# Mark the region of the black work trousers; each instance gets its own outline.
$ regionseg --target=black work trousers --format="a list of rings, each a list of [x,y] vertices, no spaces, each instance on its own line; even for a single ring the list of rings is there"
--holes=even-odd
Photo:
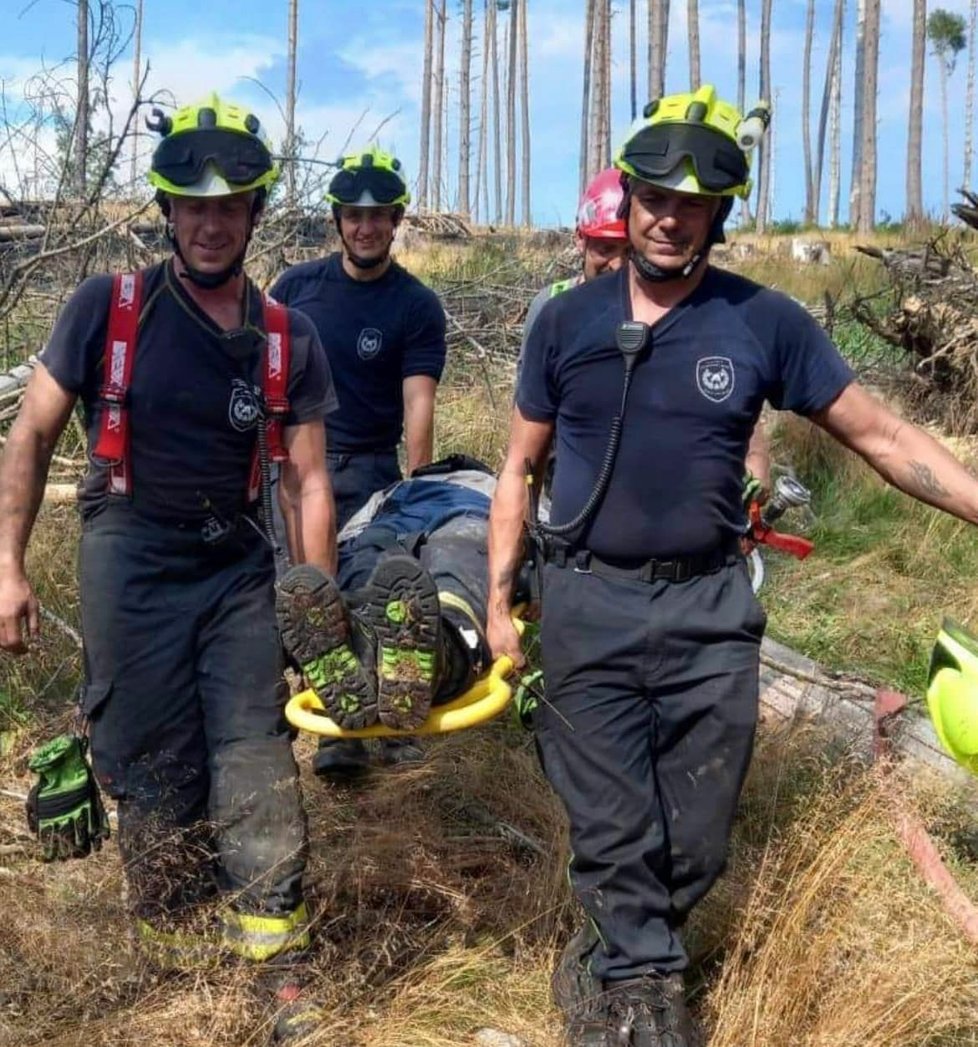
[[[80,586],[87,683],[82,705],[90,721],[92,759],[100,784],[119,804],[119,837],[134,915],[155,925],[170,925],[215,890],[223,891],[237,910],[259,916],[293,913],[301,901],[301,881],[306,855],[306,826],[288,728],[282,712],[286,696],[274,609],[274,569],[269,546],[245,523],[219,546],[206,546],[199,531],[146,522],[125,506],[109,506],[84,524],[80,550]]]
[[[589,962],[593,976],[608,981],[683,969],[688,962],[679,931],[691,909],[706,894],[724,868],[734,812],[750,759],[757,716],[759,647],[766,618],[751,590],[744,563],[739,558],[719,569],[681,583],[614,579],[548,563],[544,573],[541,645],[547,700],[535,713],[537,737],[546,774],[564,804],[571,824],[571,885],[602,939]]]

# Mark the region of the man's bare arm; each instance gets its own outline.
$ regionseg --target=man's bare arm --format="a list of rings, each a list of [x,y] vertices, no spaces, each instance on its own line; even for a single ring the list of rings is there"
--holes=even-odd
[[[910,496],[969,522],[978,524],[978,480],[937,441],[924,431],[896,415],[857,383],[852,383],[826,408],[812,417],[815,422],[846,446],[858,454],[889,483]]]
[[[294,563],[313,563],[334,575],[337,567],[337,554],[334,498],[326,464],[325,431],[321,420],[286,428],[284,435],[285,446],[289,452],[289,461],[282,465],[279,487],[279,498],[285,522],[291,558]]]
[[[530,462],[534,475],[539,476],[553,436],[553,424],[528,421],[516,407],[512,417],[509,446],[504,464],[499,476],[490,513],[489,542],[487,636],[494,655],[508,654],[518,666],[524,662],[519,647],[519,640],[510,620],[513,591],[523,557],[523,537],[529,502],[525,462]]]
[[[38,364],[29,382],[21,409],[12,427],[0,461],[0,648],[19,654],[25,649],[24,625],[29,636],[36,636],[39,628],[37,602],[25,574],[24,563],[27,545],[42,499],[51,458],[58,439],[69,417],[76,398],[61,387],[42,364]]]
[[[404,431],[407,473],[409,475],[417,468],[431,463],[433,454],[434,413],[437,383],[433,378],[423,375],[414,375],[403,380],[404,416]]]
[[[750,438],[745,463],[746,470],[752,474],[761,484],[764,491],[768,491],[770,487],[770,443],[768,439],[763,421],[758,418]]]

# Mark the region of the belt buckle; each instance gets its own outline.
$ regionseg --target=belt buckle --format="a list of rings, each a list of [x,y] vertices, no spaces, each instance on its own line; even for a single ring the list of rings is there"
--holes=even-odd
[[[671,562],[673,569],[673,580],[678,583],[685,582],[692,577],[691,563],[687,560],[677,559]]]

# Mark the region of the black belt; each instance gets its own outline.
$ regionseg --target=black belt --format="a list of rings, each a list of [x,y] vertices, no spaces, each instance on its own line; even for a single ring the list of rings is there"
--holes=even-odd
[[[652,558],[638,565],[625,567],[604,560],[588,550],[568,550],[564,548],[547,548],[544,561],[562,567],[569,566],[579,573],[589,573],[605,577],[642,581],[648,583],[655,581],[684,582],[693,577],[713,572],[736,562],[740,554],[736,546],[726,545],[706,553],[666,558]]]

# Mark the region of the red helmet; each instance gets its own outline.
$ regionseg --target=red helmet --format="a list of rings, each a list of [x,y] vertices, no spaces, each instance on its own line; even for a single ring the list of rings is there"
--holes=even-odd
[[[586,188],[579,204],[576,227],[578,235],[583,238],[591,238],[625,240],[627,236],[625,221],[618,214],[624,193],[621,183],[621,172],[614,168],[609,168],[596,175]]]

